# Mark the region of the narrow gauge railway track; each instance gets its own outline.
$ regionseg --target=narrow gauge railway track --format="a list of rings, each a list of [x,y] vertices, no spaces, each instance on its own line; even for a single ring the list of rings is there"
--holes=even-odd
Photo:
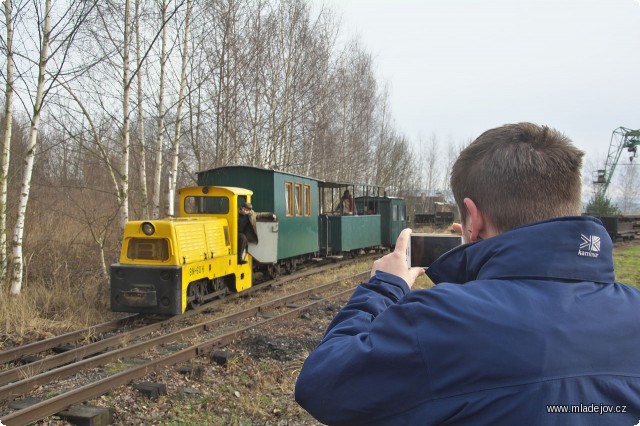
[[[212,319],[172,331],[168,330],[170,323],[185,316],[171,318],[109,338],[106,342],[96,342],[74,351],[57,355],[46,360],[39,366],[27,365],[0,374],[0,397],[3,407],[2,422],[6,425],[18,425],[30,423],[59,412],[70,406],[95,398],[117,387],[142,377],[165,366],[177,364],[207,353],[214,349],[227,345],[255,327],[296,315],[325,300],[351,293],[356,284],[350,282],[367,275],[368,271],[294,293],[221,317]],[[97,380],[94,372],[90,383],[81,386],[17,411],[9,412],[7,405],[9,398],[26,394],[39,386],[45,386],[57,380],[74,375],[80,376],[85,371],[145,354],[161,346],[187,341],[186,346],[168,354],[143,355],[151,359],[115,374],[110,374],[102,367]],[[257,285],[256,289],[279,284],[319,272],[315,269]],[[346,282],[352,283],[348,288],[299,306],[291,304],[317,295],[321,292],[327,292]],[[191,311],[191,316],[211,308],[210,304]],[[260,318],[260,313],[271,312],[282,310],[270,318]],[[131,341],[148,335],[147,340],[135,344]],[[164,335],[149,337],[150,332]],[[339,265],[325,265],[325,270]],[[94,355],[86,359],[87,354]],[[140,358],[133,363],[140,363]]]
[[[98,325],[75,331],[51,338],[11,348],[4,351],[0,352],[0,364],[4,364],[23,359],[26,355],[35,354],[68,344],[74,344],[78,342],[91,340],[92,337],[107,332],[112,332],[133,323],[136,319],[140,318],[140,314],[133,314],[125,317],[109,321]]]
[[[302,269],[297,273],[259,283],[240,293],[228,293],[222,298],[210,302],[173,317],[159,317],[155,315],[135,314],[62,335],[16,347],[0,352],[0,365],[4,364],[0,369],[0,399],[6,396],[5,385],[48,370],[98,354],[110,347],[118,344],[124,339],[131,339],[149,335],[158,329],[165,328],[177,321],[184,321],[196,315],[213,310],[221,303],[225,303],[234,299],[248,296],[259,291],[264,291],[283,284],[315,274],[321,273],[351,263],[347,261],[310,268]],[[41,359],[41,355],[46,351],[52,351],[67,344],[63,352]],[[360,256],[358,260],[366,259],[374,255]]]

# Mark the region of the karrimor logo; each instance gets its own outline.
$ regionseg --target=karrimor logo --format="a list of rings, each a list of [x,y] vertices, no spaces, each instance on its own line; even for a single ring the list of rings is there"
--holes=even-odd
[[[597,236],[590,235],[590,236],[581,235],[582,242],[578,251],[578,255],[587,257],[591,257],[596,258],[599,256],[601,239]]]

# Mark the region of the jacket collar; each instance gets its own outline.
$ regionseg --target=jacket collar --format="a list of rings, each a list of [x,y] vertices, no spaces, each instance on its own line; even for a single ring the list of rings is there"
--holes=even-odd
[[[609,283],[615,281],[612,256],[613,245],[609,235],[598,219],[584,215],[583,217],[562,217],[526,225],[511,230],[488,239],[460,246],[444,254],[427,269],[427,274],[435,284],[446,282],[463,284],[470,281],[484,279],[547,279]]]

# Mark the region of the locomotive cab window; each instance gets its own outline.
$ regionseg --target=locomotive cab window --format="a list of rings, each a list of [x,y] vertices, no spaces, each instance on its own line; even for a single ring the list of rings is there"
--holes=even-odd
[[[227,197],[217,196],[209,196],[205,197],[199,196],[187,196],[184,201],[184,211],[189,214],[227,214],[229,211],[229,200]]]
[[[127,253],[127,258],[134,260],[144,260],[165,261],[169,259],[168,241],[163,238],[132,238],[129,242]]]

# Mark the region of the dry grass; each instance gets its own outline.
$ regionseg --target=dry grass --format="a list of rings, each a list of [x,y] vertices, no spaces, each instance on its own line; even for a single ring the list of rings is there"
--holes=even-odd
[[[95,230],[107,222],[95,217],[75,216],[64,206],[69,207],[69,199],[48,192],[45,197],[36,191],[34,201],[30,206],[30,214],[25,225],[23,282],[20,295],[12,296],[6,286],[0,289],[0,349],[52,336],[101,322],[112,315],[108,309],[108,279],[103,276],[100,265],[100,250],[91,235],[91,229]],[[95,200],[96,211],[100,211],[99,200]],[[109,256],[114,257],[114,247]]]
[[[69,331],[102,322],[107,309],[99,303],[98,292],[98,287],[80,286],[74,285],[74,281],[68,280],[56,281],[53,287],[50,282],[38,282],[32,283],[17,296],[9,295],[6,290],[0,302],[0,329],[3,336],[2,343],[3,350],[8,343],[13,345],[55,336]]]

